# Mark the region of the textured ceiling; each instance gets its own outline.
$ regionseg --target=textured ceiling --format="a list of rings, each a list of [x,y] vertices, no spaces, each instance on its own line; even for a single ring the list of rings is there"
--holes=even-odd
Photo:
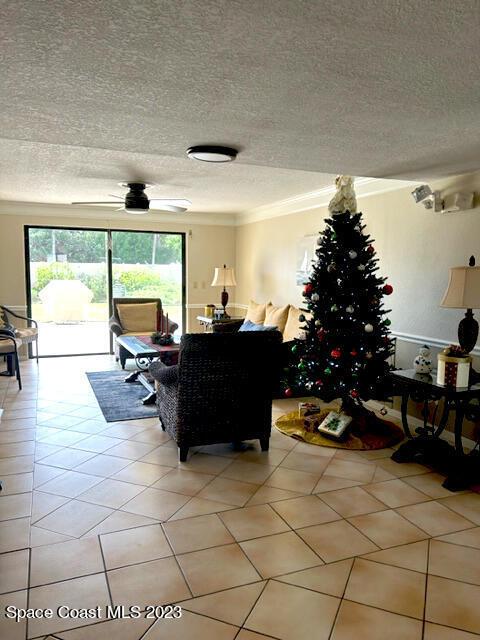
[[[310,0],[81,0],[0,0],[2,56],[0,103],[0,177],[0,199],[66,202],[73,198],[101,198],[114,189],[114,183],[136,172],[162,185],[154,195],[192,198],[194,211],[240,210],[324,186],[336,172],[375,177],[422,178],[467,172],[480,168],[478,127],[480,112],[479,54],[480,10],[479,0]],[[241,148],[236,164],[220,167],[195,166],[183,156],[188,145],[218,142]]]

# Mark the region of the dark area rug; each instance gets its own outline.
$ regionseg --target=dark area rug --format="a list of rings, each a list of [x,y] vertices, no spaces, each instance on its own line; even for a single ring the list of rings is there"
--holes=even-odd
[[[88,372],[86,374],[91,385],[101,410],[107,422],[114,422],[159,416],[156,405],[142,405],[142,399],[149,393],[140,382],[125,383],[124,379],[128,375],[128,371],[114,371]]]

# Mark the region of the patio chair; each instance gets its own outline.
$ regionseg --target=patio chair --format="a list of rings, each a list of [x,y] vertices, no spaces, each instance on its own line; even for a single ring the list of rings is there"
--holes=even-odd
[[[20,340],[16,338],[13,331],[6,329],[0,329],[0,355],[6,358],[8,364],[7,371],[0,372],[0,375],[5,376],[9,376],[16,375],[17,382],[20,390],[22,389],[20,366],[18,354],[18,347],[22,344]]]
[[[38,364],[38,323],[33,319],[15,312],[6,306],[0,305],[0,330],[2,327],[9,329],[14,332],[14,337],[22,342],[20,344],[27,344],[36,343],[35,356]],[[10,316],[14,318],[21,319],[27,321],[27,327],[19,328],[15,327],[13,322],[10,321]]]

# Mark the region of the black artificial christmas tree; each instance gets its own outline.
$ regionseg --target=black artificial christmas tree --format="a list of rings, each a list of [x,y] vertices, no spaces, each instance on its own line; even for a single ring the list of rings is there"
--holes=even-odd
[[[336,213],[326,220],[326,228],[318,238],[317,258],[309,281],[305,285],[303,294],[308,312],[303,315],[305,340],[296,340],[292,348],[294,362],[290,370],[289,386],[284,390],[287,396],[293,395],[294,391],[316,396],[327,402],[337,398],[342,399],[342,408],[350,412],[361,405],[361,401],[371,398],[385,397],[386,385],[386,375],[390,368],[387,361],[393,350],[389,334],[389,322],[382,302],[383,296],[391,294],[393,290],[386,280],[378,275],[378,262],[370,236],[364,233],[365,226],[362,222],[362,214],[346,212]]]

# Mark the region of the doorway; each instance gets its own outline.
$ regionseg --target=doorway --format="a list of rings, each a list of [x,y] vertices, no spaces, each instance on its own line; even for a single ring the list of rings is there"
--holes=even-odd
[[[39,357],[104,354],[113,352],[113,340],[108,326],[112,297],[160,297],[166,313],[179,325],[178,333],[182,333],[185,325],[185,234],[179,233],[30,226],[25,226],[25,248],[28,315],[39,322],[39,346]]]

